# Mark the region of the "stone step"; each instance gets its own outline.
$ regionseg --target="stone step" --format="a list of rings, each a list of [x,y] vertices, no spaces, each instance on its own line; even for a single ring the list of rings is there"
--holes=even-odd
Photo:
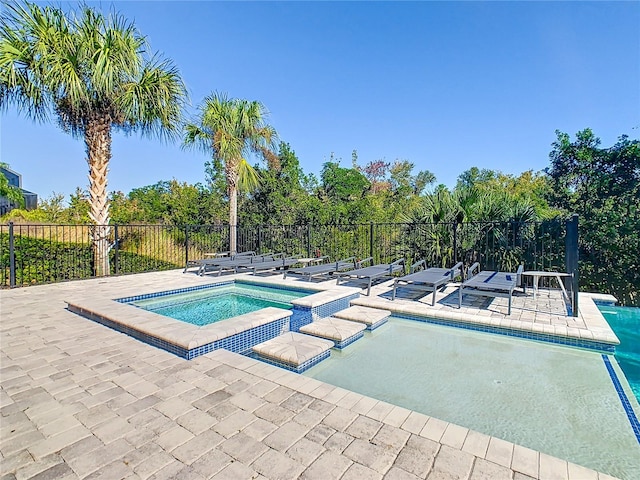
[[[330,356],[330,349],[334,346],[334,342],[312,336],[294,332],[288,332],[252,347],[252,351],[265,361],[289,370],[301,373],[322,360]]]
[[[300,332],[318,337],[329,339],[335,343],[335,347],[340,349],[345,347],[363,336],[363,332],[367,326],[363,324],[333,317],[326,318],[314,321],[300,328]]]
[[[386,322],[391,313],[390,311],[362,306],[352,306],[333,314],[335,317],[365,324],[368,330],[373,330]]]

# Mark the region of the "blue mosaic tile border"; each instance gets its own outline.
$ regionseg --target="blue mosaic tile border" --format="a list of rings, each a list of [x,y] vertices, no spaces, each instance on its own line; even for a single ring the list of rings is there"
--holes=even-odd
[[[640,443],[640,422],[637,417],[614,369],[611,363],[608,355],[602,355],[603,360],[620,399],[633,431],[638,442]]]
[[[311,307],[311,311],[313,319],[317,319],[329,317],[338,311],[343,310],[349,307],[351,301],[360,297],[360,293],[354,293],[354,294],[335,300],[326,303],[315,307]]]
[[[246,354],[255,345],[271,339],[288,331],[297,331],[302,326],[312,322],[316,318],[323,318],[348,307],[352,299],[359,298],[359,293],[354,294],[316,307],[308,308],[293,305],[292,316],[277,320],[236,334],[190,350],[166,341],[154,336],[79,308],[69,305],[69,310],[81,315],[117,331],[128,335],[138,340],[169,352],[188,360],[221,348],[237,353]],[[226,280],[208,284],[126,297],[114,299],[120,303],[127,304],[142,300],[176,294],[209,289],[222,286],[227,286],[235,284],[253,285],[271,288],[278,290],[291,291],[311,294],[319,292],[314,290],[249,281]],[[309,361],[296,368],[284,365],[278,365],[289,370],[302,372],[330,355],[326,353]]]
[[[145,343],[172,353],[182,358],[189,359],[189,353],[187,349],[153,336],[144,333],[125,325],[110,320],[83,309],[68,305],[68,310],[94,321],[114,330],[127,335]]]
[[[298,332],[300,328],[310,323],[315,320],[332,316],[336,312],[349,308],[351,300],[359,298],[359,293],[356,293],[340,299],[330,301],[322,305],[311,307],[307,307],[299,306],[294,304],[293,309],[293,313],[291,319],[291,331]]]
[[[490,325],[484,325],[472,324],[453,320],[418,316],[393,312],[392,316],[398,318],[454,327],[469,330],[505,335],[510,337],[521,338],[549,343],[596,351],[602,353],[615,354],[615,345],[602,342],[593,341],[567,337],[562,338],[557,336],[543,333],[525,331]]]
[[[239,280],[235,280],[235,284],[250,285],[270,288],[276,290],[281,290],[308,294],[311,295],[317,293],[319,293],[323,290],[316,290],[301,288],[302,287],[280,285],[268,283],[260,283],[259,281]]]
[[[592,299],[594,303],[598,306],[613,307],[617,306],[617,302],[612,301],[600,300]]]
[[[129,303],[141,300],[160,297],[169,295],[189,292],[213,288],[225,285],[233,285],[235,281],[223,281],[215,283],[183,288],[140,295],[118,298],[114,300],[120,303]]]
[[[290,319],[290,329],[294,332],[298,332],[300,328],[312,322],[313,321],[312,310],[311,308],[304,307],[293,305],[292,315]]]
[[[271,339],[289,330],[289,316],[238,333],[195,348],[190,350],[122,324],[110,320],[80,308],[69,305],[68,309],[73,312],[145,343],[164,350],[186,359],[190,360],[198,356],[206,354],[218,349],[223,348],[236,353],[244,353],[248,351],[255,345]]]
[[[342,349],[348,346],[358,340],[364,336],[363,331],[361,331],[356,334],[346,339],[341,342],[335,342],[334,340],[335,348]]]
[[[369,325],[368,324],[366,330],[372,331],[376,329],[384,324],[388,322],[388,317],[385,318],[381,320],[376,323]]]
[[[330,350],[328,350],[315,357],[303,363],[296,367],[270,358],[260,356],[253,352],[245,355],[249,357],[280,368],[300,374],[312,367],[316,365],[330,356]]]
[[[357,340],[363,337],[363,332],[365,331],[360,331],[354,335],[345,339],[340,342],[335,339],[331,338],[324,337],[313,333],[307,332],[303,332],[303,334],[311,336],[325,340],[329,340],[334,343],[334,348],[343,349]]]
[[[227,280],[209,284],[170,290],[120,298],[114,300],[120,303],[129,303],[142,300],[176,294],[208,289],[223,286],[238,284],[247,285],[251,285],[269,288],[276,290],[292,291],[294,292],[311,294],[318,293],[318,291],[301,288],[292,287],[256,282],[233,280]]]
[[[289,330],[289,316],[263,325],[255,327],[239,333],[190,350],[189,350],[187,359],[191,359],[218,349],[225,349],[233,352],[242,354],[248,352],[253,346],[274,338]]]

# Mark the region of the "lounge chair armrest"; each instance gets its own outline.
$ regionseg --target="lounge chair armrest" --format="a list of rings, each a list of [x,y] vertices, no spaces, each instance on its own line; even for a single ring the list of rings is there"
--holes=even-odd
[[[518,268],[516,274],[517,277],[516,282],[516,286],[522,286],[522,273],[524,270],[524,265],[520,264]]]
[[[405,264],[405,260],[404,258],[400,258],[389,265],[389,274],[393,276],[394,270],[394,266],[402,265],[402,273],[404,274],[406,269]]]
[[[459,275],[462,276],[463,272],[463,262],[458,262],[458,263],[454,265],[451,269],[451,278],[453,281],[455,277]]]
[[[373,257],[368,257],[364,259],[356,262],[356,267],[358,268],[362,267],[363,264],[368,263],[373,263]]]
[[[479,271],[480,270],[480,266],[479,262],[476,262],[470,266],[467,270],[465,280],[467,280],[471,278],[476,275]]]
[[[426,269],[426,261],[423,259],[411,265],[410,269],[410,273],[413,273],[417,271],[419,266],[422,266],[422,269]]]
[[[335,262],[336,264],[336,268],[340,263],[347,262],[351,262],[354,264],[354,268],[357,267],[358,263],[358,262],[355,256],[351,256]]]

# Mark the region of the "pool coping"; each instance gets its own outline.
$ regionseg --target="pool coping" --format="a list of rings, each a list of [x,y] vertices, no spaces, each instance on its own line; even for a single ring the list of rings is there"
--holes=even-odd
[[[592,296],[581,292],[579,296],[579,312],[587,328],[579,328],[556,325],[543,324],[513,319],[478,315],[446,309],[433,309],[419,302],[411,303],[397,303],[379,296],[362,297],[352,301],[353,305],[365,306],[390,311],[392,315],[413,320],[444,324],[456,327],[534,340],[609,353],[613,354],[620,341],[608,324],[598,308]]]
[[[358,289],[330,288],[315,285],[311,286],[291,285],[254,279],[236,278],[222,281],[217,281],[190,287],[160,291],[156,288],[151,291],[141,288],[142,293],[118,298],[107,298],[99,294],[66,299],[68,310],[119,331],[188,359],[226,346],[225,342],[242,343],[242,348],[232,350],[241,352],[245,350],[246,339],[241,339],[239,335],[246,334],[260,337],[270,327],[270,334],[279,334],[289,330],[289,324],[293,311],[274,307],[269,307],[207,325],[200,326],[167,317],[123,302],[134,301],[134,299],[153,298],[180,292],[197,291],[235,283],[240,283],[298,290],[310,290],[316,292],[300,299],[295,299],[291,303],[309,311],[330,302],[346,299],[358,292]]]

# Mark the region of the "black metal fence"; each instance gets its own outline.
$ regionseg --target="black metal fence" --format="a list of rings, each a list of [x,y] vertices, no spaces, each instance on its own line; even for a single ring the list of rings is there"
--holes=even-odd
[[[577,280],[577,216],[567,221],[439,223],[413,223],[334,225],[273,225],[241,226],[237,228],[238,251],[283,252],[288,255],[315,256],[325,255],[337,259],[353,256],[361,258],[372,257],[376,263],[390,262],[403,257],[409,263],[424,258],[430,266],[445,266],[461,261],[468,265],[478,261],[483,269],[514,271],[520,263],[528,270],[544,270],[575,271]],[[92,233],[95,227],[87,225],[29,225],[11,224],[0,226],[0,285],[4,287],[22,286],[94,277],[96,273],[92,251]],[[202,258],[208,253],[228,251],[230,229],[228,225],[190,225],[181,227],[166,225],[110,225],[109,230],[109,266],[111,274],[125,274],[181,268],[190,260]]]

